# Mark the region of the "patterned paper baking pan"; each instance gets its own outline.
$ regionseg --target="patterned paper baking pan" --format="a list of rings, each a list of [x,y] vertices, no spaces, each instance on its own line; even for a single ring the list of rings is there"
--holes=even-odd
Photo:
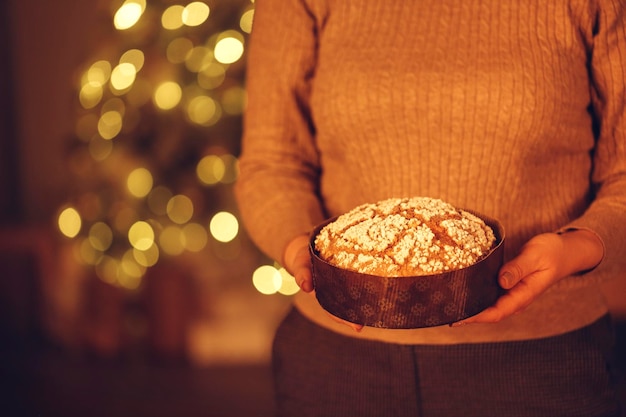
[[[476,264],[466,268],[433,275],[402,277],[384,277],[360,273],[333,266],[319,257],[314,244],[315,237],[325,225],[336,219],[330,219],[316,227],[311,236],[309,248],[311,253],[313,278],[316,296],[321,306],[330,313],[345,320],[362,325],[383,328],[419,328],[449,324],[476,314],[493,304],[502,292],[497,282],[497,275],[503,261],[505,232],[500,222],[470,210],[466,210],[482,219],[493,229],[496,239],[494,247],[488,255]]]

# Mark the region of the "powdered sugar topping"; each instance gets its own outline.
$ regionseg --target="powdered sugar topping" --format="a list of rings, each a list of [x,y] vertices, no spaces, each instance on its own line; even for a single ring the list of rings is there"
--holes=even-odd
[[[320,256],[328,262],[342,268],[380,276],[404,276],[427,275],[463,268],[472,265],[487,255],[493,246],[496,239],[492,229],[480,218],[463,210],[459,210],[442,200],[425,197],[393,198],[373,204],[364,204],[339,217],[333,222],[325,226],[315,239],[315,246]]]

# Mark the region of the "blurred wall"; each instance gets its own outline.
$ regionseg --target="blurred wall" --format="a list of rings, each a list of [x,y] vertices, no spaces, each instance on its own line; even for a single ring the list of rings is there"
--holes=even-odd
[[[15,157],[17,153],[17,142],[15,138],[15,130],[16,124],[14,119],[13,96],[13,74],[10,60],[6,59],[0,61],[0,225],[14,224],[18,219],[20,214],[19,178],[18,180],[19,165]],[[12,50],[12,35],[9,25],[10,20],[7,3],[0,1],[0,57],[9,57]]]
[[[99,13],[98,0],[8,0],[5,7],[11,31],[12,49],[11,69],[14,75],[13,89],[16,107],[16,141],[19,166],[19,177],[23,211],[22,218],[28,222],[46,222],[64,200],[67,177],[65,166],[64,148],[68,142],[68,134],[72,129],[72,102],[74,94],[73,82],[74,70],[80,63],[95,34],[93,30]]]

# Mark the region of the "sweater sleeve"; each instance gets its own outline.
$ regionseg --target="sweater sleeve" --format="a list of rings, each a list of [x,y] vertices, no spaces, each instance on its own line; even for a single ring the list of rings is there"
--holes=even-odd
[[[240,174],[235,187],[235,193],[244,225],[251,238],[262,251],[275,260],[281,261],[285,245],[295,236],[308,232],[325,217],[318,195],[319,158],[314,139],[314,132],[309,103],[312,80],[315,74],[318,22],[303,0],[258,0],[255,5],[255,15],[248,54],[246,84],[248,98],[244,121],[244,129],[239,166]]]
[[[590,48],[590,69],[592,110],[596,117],[597,129],[596,145],[593,154],[593,166],[592,179],[595,189],[595,199],[583,215],[567,226],[573,228],[585,228],[596,232],[605,244],[605,256],[599,266],[584,276],[589,279],[620,276],[626,272],[626,84],[626,6],[623,1],[613,0],[598,0]]]

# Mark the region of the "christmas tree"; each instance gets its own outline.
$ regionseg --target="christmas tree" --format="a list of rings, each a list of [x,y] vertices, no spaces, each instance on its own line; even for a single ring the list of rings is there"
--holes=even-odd
[[[246,42],[252,27],[254,9],[251,0],[196,1],[181,5],[167,0],[126,0],[113,2],[106,17],[103,41],[77,74],[76,127],[67,158],[75,180],[70,186],[72,198],[61,210],[58,218],[59,228],[64,235],[74,240],[80,261],[93,267],[99,278],[110,284],[131,290],[139,287],[147,270],[164,259],[211,251],[214,258],[230,260],[238,256],[238,240],[241,233],[231,186],[237,178],[237,161],[241,132],[241,116],[245,107],[244,75]],[[262,265],[254,274],[255,285],[264,293],[296,291],[287,274],[270,265]]]

